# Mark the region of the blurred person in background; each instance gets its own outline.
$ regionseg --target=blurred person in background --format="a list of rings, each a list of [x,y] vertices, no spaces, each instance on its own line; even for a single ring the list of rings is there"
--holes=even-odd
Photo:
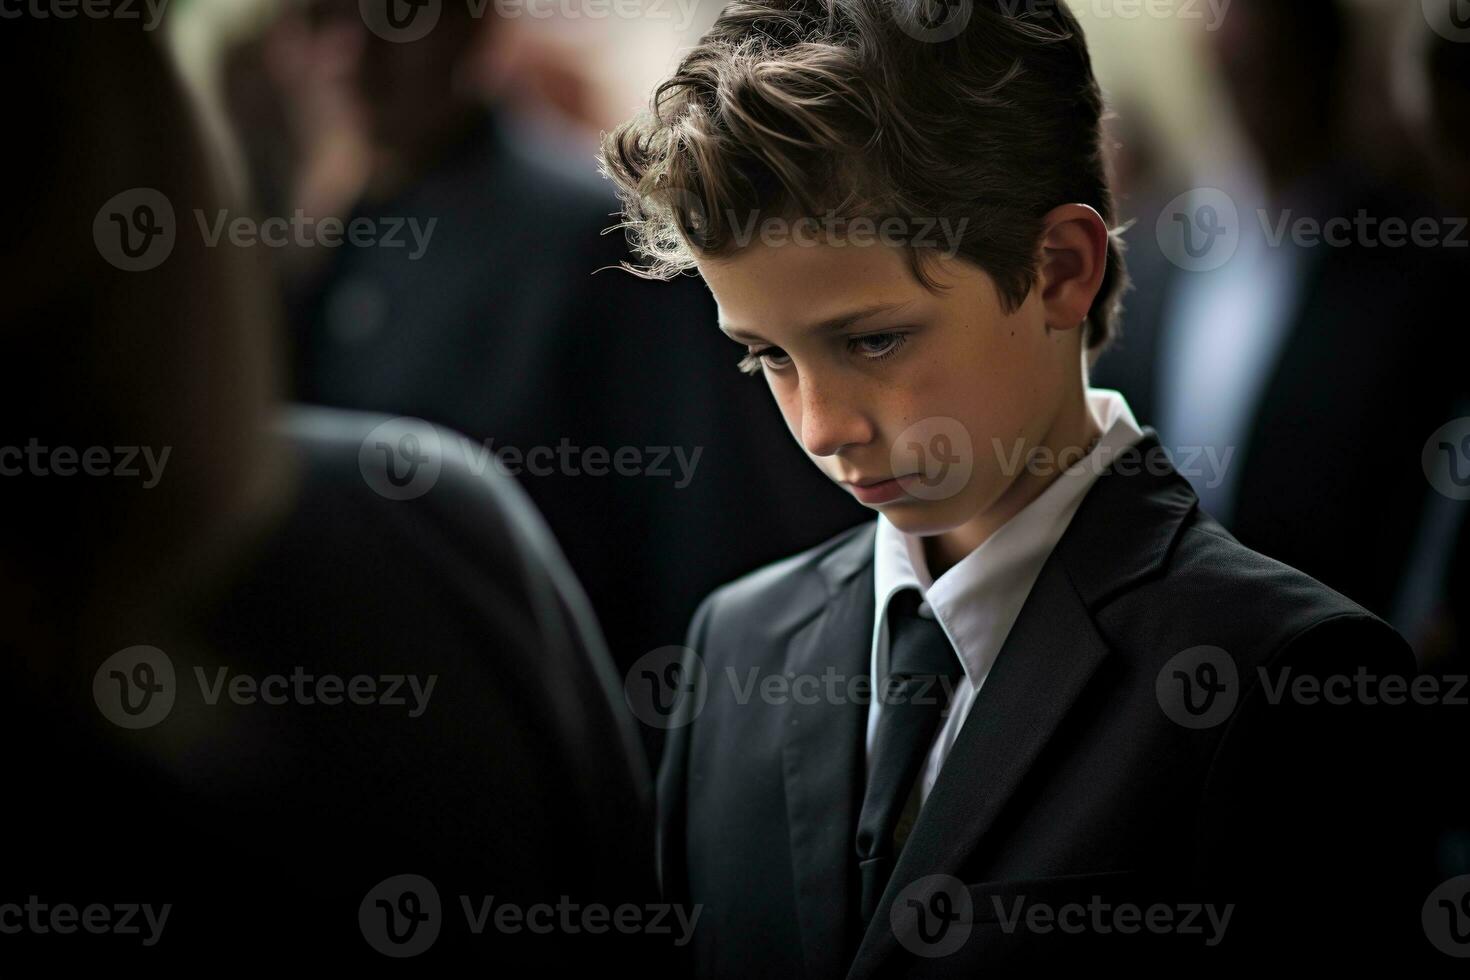
[[[1419,457],[1426,438],[1446,420],[1464,380],[1464,336],[1449,320],[1467,254],[1448,246],[1453,227],[1432,199],[1378,178],[1351,144],[1344,121],[1357,107],[1345,102],[1353,21],[1338,0],[1236,0],[1209,42],[1247,147],[1246,157],[1229,173],[1194,175],[1194,189],[1168,207],[1150,203],[1129,233],[1131,269],[1138,289],[1126,301],[1121,342],[1095,365],[1096,384],[1120,388],[1175,452],[1195,462],[1190,476],[1203,504],[1246,545],[1307,572],[1415,635],[1404,611],[1427,492]],[[1427,218],[1439,235],[1430,245],[1405,235],[1399,248],[1383,244],[1389,219],[1413,225]],[[1185,223],[1186,244],[1205,245],[1200,263],[1168,247],[1160,219]],[[1190,188],[1183,182],[1168,191],[1141,195],[1152,203]],[[1297,234],[1336,221],[1334,236]]]
[[[1438,192],[1459,215],[1470,211],[1470,19],[1456,13],[1463,9],[1450,0],[1440,0],[1426,5],[1427,16],[1406,18],[1408,47],[1398,68],[1408,74],[1414,105],[1399,105],[1400,111],[1411,118],[1411,128],[1422,142]]]
[[[1425,671],[1449,679],[1470,673],[1470,502],[1465,479],[1470,470],[1470,367],[1463,358],[1449,366],[1457,375],[1454,390],[1459,397],[1440,421],[1448,427],[1431,435],[1425,452],[1449,450],[1454,468],[1429,494],[1416,542],[1414,562],[1406,581],[1403,620],[1415,629]],[[1470,21],[1454,19],[1456,0],[1443,0],[1405,13],[1395,67],[1397,106],[1434,190],[1451,214],[1470,217]],[[1434,816],[1439,829],[1436,872],[1441,879],[1470,873],[1470,787],[1461,779],[1437,779]],[[1463,745],[1468,731],[1464,705],[1432,713],[1434,743],[1446,746]]]
[[[1428,99],[1428,146],[1439,193],[1455,215],[1470,216],[1470,25],[1462,19],[1452,41],[1449,31],[1432,30],[1422,31],[1421,63]],[[1453,542],[1440,621],[1445,625],[1444,649],[1453,650],[1453,666],[1462,671],[1470,669],[1470,521],[1469,506],[1458,500],[1453,514],[1433,526],[1435,532],[1446,531]],[[1461,360],[1458,370],[1458,416],[1470,416],[1470,366]],[[1446,0],[1442,11],[1447,20],[1454,7]]]
[[[407,248],[345,246],[287,259],[296,393],[303,401],[421,418],[458,428],[489,454],[510,449],[509,467],[541,509],[592,599],[620,668],[659,647],[679,643],[698,599],[718,582],[862,520],[861,508],[818,478],[789,443],[762,389],[735,369],[741,349],[708,330],[716,310],[705,287],[690,277],[670,286],[645,281],[616,267],[632,257],[622,234],[601,234],[615,223],[617,199],[573,134],[510,109],[506,79],[493,61],[500,24],[493,4],[477,19],[466,3],[445,3],[436,25],[414,41],[394,42],[369,27],[356,0],[316,0],[295,6],[226,56],[225,90],[246,150],[281,214],[302,206],[347,219],[410,220],[433,230],[418,256],[406,231]]]
[[[213,150],[196,137],[195,119],[154,36],[121,19],[9,20],[0,72],[13,91],[46,77],[44,110],[16,124],[39,181],[10,187],[21,234],[4,245],[4,359],[42,383],[7,387],[3,463],[9,520],[0,561],[0,602],[10,680],[1,696],[10,846],[0,900],[5,967],[83,960],[115,966],[136,953],[182,968],[309,961],[357,966],[412,954],[442,966],[469,960],[494,969],[586,969],[616,953],[659,962],[636,930],[502,928],[502,909],[549,909],[648,908],[654,900],[650,777],[611,662],[581,590],[522,491],[495,471],[471,472],[451,432],[323,408],[280,411],[273,356],[277,302],[261,250],[207,242],[193,218],[227,206]],[[394,499],[392,463],[373,450],[408,433],[418,438],[438,480],[415,499]]]
[[[1454,222],[1470,222],[1470,73],[1470,22],[1455,22],[1456,0],[1438,0],[1404,13],[1393,65],[1395,106],[1406,136],[1405,153],[1415,159],[1419,179],[1434,193]],[[1470,670],[1470,530],[1466,522],[1470,504],[1436,487],[1429,493],[1415,549],[1415,560],[1401,600],[1400,620],[1417,637],[1424,669],[1443,673]],[[1451,363],[1453,401],[1440,423],[1470,417],[1470,369],[1462,360]],[[1442,440],[1453,450],[1461,472],[1470,472],[1470,448],[1453,445],[1465,441],[1450,431],[1431,436],[1431,442]],[[1462,250],[1470,253],[1470,233],[1462,234]],[[1429,453],[1443,447],[1426,444]]]

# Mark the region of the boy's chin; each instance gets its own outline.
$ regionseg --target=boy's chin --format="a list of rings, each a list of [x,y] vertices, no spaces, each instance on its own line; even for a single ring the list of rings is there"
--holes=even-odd
[[[872,508],[880,512],[899,530],[907,534],[926,537],[944,534],[965,524],[972,513],[957,500],[943,500],[939,501],[909,498]]]

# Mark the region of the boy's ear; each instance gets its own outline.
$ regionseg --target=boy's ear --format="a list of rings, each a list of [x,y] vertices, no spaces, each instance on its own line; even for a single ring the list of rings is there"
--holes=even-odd
[[[1106,223],[1094,208],[1083,204],[1067,204],[1055,208],[1044,217],[1038,285],[1048,329],[1072,330],[1083,324],[1101,287],[1106,269],[1109,241]]]

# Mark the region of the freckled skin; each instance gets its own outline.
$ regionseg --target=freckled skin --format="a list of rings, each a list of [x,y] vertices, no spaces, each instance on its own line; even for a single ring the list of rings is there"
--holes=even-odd
[[[877,506],[901,530],[924,537],[931,568],[936,576],[975,548],[1045,488],[1057,471],[1037,473],[1007,463],[1042,445],[1056,453],[1085,446],[1101,431],[1087,407],[1081,324],[1097,292],[1106,258],[1106,227],[1095,211],[1082,205],[1065,205],[1048,214],[1037,283],[1017,309],[1007,312],[990,275],[964,259],[933,256],[927,269],[945,289],[933,294],[911,274],[904,251],[891,244],[798,246],[755,243],[730,256],[696,259],[720,309],[721,326],[754,353],[765,353],[761,368],[792,435],[819,469],[834,481],[880,479],[906,475],[893,467],[905,454],[891,455],[895,440],[916,421],[938,418],[956,419],[970,436],[969,481],[946,499],[932,500],[909,496]],[[809,326],[846,313],[879,305],[891,305],[836,332],[813,332]]]

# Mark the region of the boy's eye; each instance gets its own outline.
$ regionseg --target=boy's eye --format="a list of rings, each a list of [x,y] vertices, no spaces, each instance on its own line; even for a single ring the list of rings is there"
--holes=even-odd
[[[764,365],[778,370],[785,367],[790,358],[784,351],[776,347],[766,347],[758,349],[749,349],[747,354],[740,361],[738,366],[741,371],[748,374],[759,373]]]
[[[907,333],[886,332],[866,335],[853,338],[848,341],[849,350],[868,360],[883,360],[893,355],[907,341]],[[790,358],[782,349],[775,347],[751,348],[738,364],[740,371],[749,374],[759,373],[764,366],[775,370],[783,370],[790,362]]]
[[[870,359],[877,360],[885,359],[894,353],[903,345],[907,338],[905,334],[890,332],[885,333],[878,333],[857,337],[852,340],[853,349],[858,353]]]

